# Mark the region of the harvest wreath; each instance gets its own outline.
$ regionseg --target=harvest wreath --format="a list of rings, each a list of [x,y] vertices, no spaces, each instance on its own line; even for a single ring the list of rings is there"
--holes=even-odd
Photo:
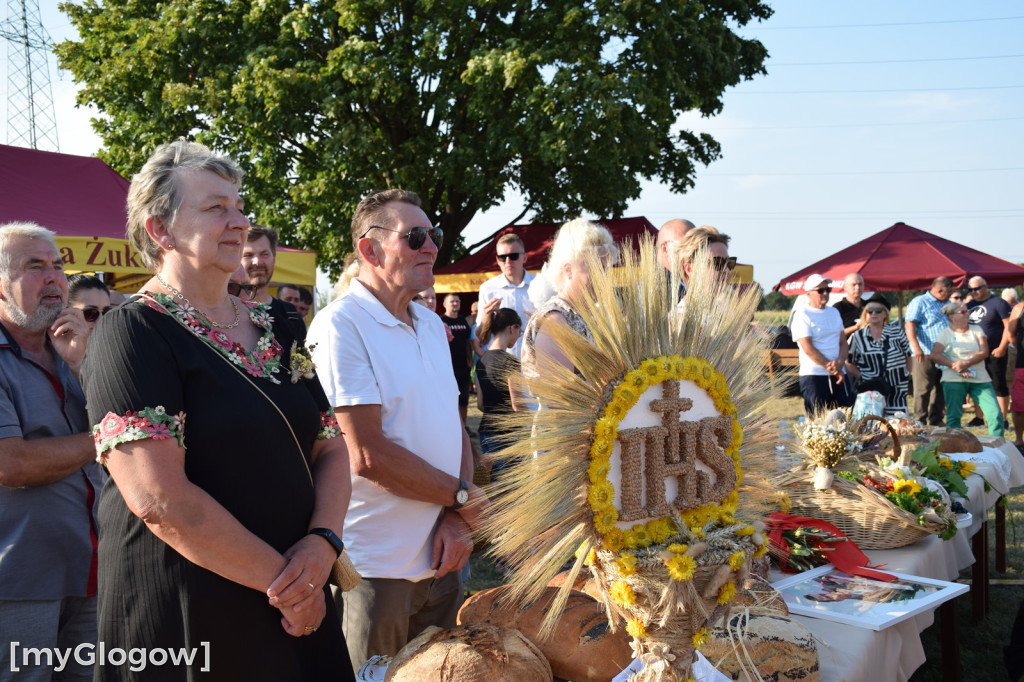
[[[486,523],[494,554],[510,568],[510,599],[535,600],[565,563],[573,562],[564,590],[553,600],[541,633],[551,630],[583,565],[590,566],[613,628],[623,618],[635,655],[646,664],[633,680],[689,680],[696,649],[708,639],[708,622],[732,600],[753,556],[767,553],[767,543],[750,509],[761,498],[744,478],[741,462],[767,461],[774,453],[764,407],[777,396],[763,376],[761,358],[767,340],[749,326],[758,300],[755,292],[732,287],[711,272],[691,278],[684,308],[677,307],[678,283],[667,281],[650,240],[644,240],[636,251],[626,250],[620,272],[606,271],[594,255],[586,257],[592,289],[577,305],[594,341],[554,323],[548,331],[572,366],[548,363],[530,376],[528,389],[541,405],[540,411],[505,416],[500,430],[510,434],[499,457],[509,463],[508,471],[490,490],[495,509]]]

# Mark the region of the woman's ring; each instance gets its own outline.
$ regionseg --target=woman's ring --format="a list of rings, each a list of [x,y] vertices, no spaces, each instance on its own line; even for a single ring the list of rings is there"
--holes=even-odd
[[[314,584],[310,582],[308,584],[312,591],[316,591],[314,590],[316,589]]]

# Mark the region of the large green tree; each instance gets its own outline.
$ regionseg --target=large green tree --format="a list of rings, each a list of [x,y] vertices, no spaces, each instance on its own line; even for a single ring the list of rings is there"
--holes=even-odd
[[[334,0],[86,0],[61,5],[81,37],[57,46],[60,63],[83,85],[78,101],[99,109],[94,124],[103,141],[102,157],[124,175],[135,172],[156,145],[186,135],[234,156],[247,171],[246,194],[256,220],[282,228],[286,243],[318,250],[323,264],[335,272],[351,244],[346,232],[355,203],[373,188],[400,187],[420,193],[428,216],[449,235],[438,262],[449,262],[461,232],[476,213],[498,204],[509,189],[522,193],[525,213],[555,221],[585,212],[616,218],[639,193],[641,179],[659,179],[681,193],[693,186],[698,165],[709,165],[721,152],[715,139],[677,126],[681,112],[719,113],[725,88],[763,72],[766,50],[759,41],[740,38],[734,29],[771,16],[770,7],[757,0],[589,0],[451,0]]]

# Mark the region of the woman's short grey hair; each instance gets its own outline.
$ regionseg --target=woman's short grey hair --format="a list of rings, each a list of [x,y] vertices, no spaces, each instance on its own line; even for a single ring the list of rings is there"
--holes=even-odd
[[[598,250],[602,258],[606,253],[613,265],[618,261],[619,249],[608,229],[598,224],[582,218],[577,218],[562,225],[557,234],[547,262],[547,277],[556,290],[561,291],[565,285],[565,269],[567,265],[578,262],[587,250]]]
[[[941,306],[941,313],[947,317],[966,307],[962,301],[950,301]]]
[[[167,226],[171,225],[182,202],[177,180],[178,170],[203,170],[211,172],[239,187],[244,174],[240,167],[230,158],[218,155],[202,144],[180,139],[174,142],[159,146],[132,179],[127,200],[127,238],[139,253],[141,261],[151,271],[155,271],[162,260],[162,250],[149,236],[145,228],[146,220],[151,217],[160,218]]]
[[[9,246],[11,240],[18,237],[24,237],[44,240],[53,246],[55,250],[59,251],[56,241],[56,233],[33,222],[12,222],[0,226],[0,279],[6,282],[11,282],[11,252]]]

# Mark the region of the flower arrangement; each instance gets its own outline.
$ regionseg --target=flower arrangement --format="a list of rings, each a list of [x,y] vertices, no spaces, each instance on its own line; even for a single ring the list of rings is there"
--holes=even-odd
[[[857,472],[848,471],[840,472],[839,476],[877,491],[896,506],[918,517],[918,522],[922,525],[929,521],[943,526],[939,536],[942,540],[949,540],[957,533],[956,516],[943,501],[940,494],[923,486],[915,478],[901,477],[902,472],[896,473],[894,477],[886,475],[873,475],[862,469]]]
[[[802,429],[798,426],[796,431],[801,443],[801,449],[817,466],[831,469],[838,465],[843,458],[860,450],[861,444],[858,436],[848,429],[845,419],[838,419],[836,413],[842,414],[841,410],[831,413],[822,420],[808,421]]]

